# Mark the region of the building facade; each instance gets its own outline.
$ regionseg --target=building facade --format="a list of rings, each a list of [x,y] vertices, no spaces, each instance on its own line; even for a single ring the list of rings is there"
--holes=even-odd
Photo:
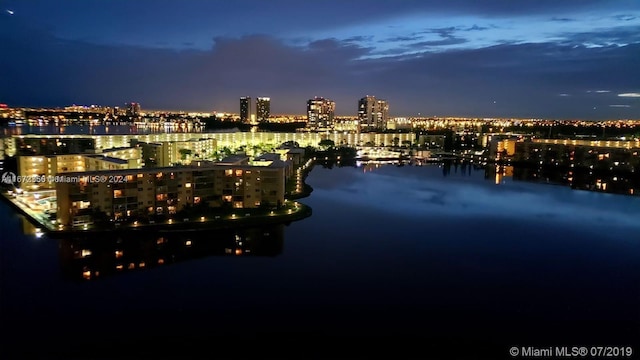
[[[533,141],[516,142],[514,160],[518,162],[539,165],[548,165],[569,168],[585,167],[595,170],[640,172],[640,143],[633,147],[633,143],[612,141],[591,141],[544,139],[537,139]]]
[[[325,128],[332,127],[334,123],[335,107],[335,102],[331,100],[320,97],[316,97],[312,99],[307,100],[307,126],[312,129]]]
[[[35,156],[18,156],[18,174],[23,178],[28,178],[33,179],[37,176],[48,180],[59,174],[74,172],[80,172],[98,170],[108,170],[137,169],[143,167],[142,157],[140,148],[118,148],[98,154],[39,155]],[[51,181],[40,182],[30,182],[22,184],[22,187],[28,190],[44,189],[55,188],[55,183]]]
[[[188,164],[194,160],[202,159],[212,155],[216,151],[217,143],[216,139],[212,138],[201,138],[197,139],[192,139],[177,141],[141,142],[136,139],[132,141],[132,145],[140,148],[142,152],[142,157],[144,161],[145,167],[167,167],[176,164]]]
[[[378,99],[374,96],[367,95],[359,100],[358,105],[358,118],[360,129],[366,131],[385,130],[388,117],[389,106],[386,100]]]
[[[136,117],[140,116],[141,110],[140,104],[136,102],[126,103],[126,115],[130,117]]]
[[[253,121],[252,116],[252,110],[251,97],[244,96],[240,98],[240,120],[243,122],[249,122]]]
[[[284,168],[279,166],[221,165],[217,164],[195,163],[189,166],[148,169],[82,172],[64,174],[69,181],[56,182],[57,210],[57,222],[65,226],[80,226],[92,221],[97,210],[112,220],[160,215],[173,215],[187,206],[206,205],[214,208],[226,205],[239,209],[276,206],[284,203],[285,181]]]
[[[256,119],[259,121],[266,121],[269,119],[270,115],[270,98],[268,97],[258,97],[256,103]]]

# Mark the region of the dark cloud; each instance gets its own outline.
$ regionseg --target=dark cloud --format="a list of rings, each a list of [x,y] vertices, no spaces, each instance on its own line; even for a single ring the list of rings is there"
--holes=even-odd
[[[635,64],[636,60],[632,54],[640,52],[640,44],[623,47],[594,48],[563,46],[551,44],[497,45],[490,48],[448,52],[415,56],[397,62],[373,76],[380,81],[393,96],[388,96],[395,108],[413,108],[416,113],[441,115],[452,114],[467,116],[482,114],[489,116],[548,117],[565,118],[605,118],[610,115],[604,110],[593,111],[593,106],[606,108],[608,99],[601,97],[586,100],[584,96],[558,97],[559,93],[584,93],[584,89],[600,86],[606,88],[640,88],[640,70]],[[625,115],[640,117],[637,109]],[[385,63],[385,59],[370,61]]]
[[[449,37],[439,40],[424,41],[416,43],[410,45],[411,48],[428,48],[434,46],[442,46],[460,44],[467,42],[467,40],[459,37],[447,36]]]
[[[572,22],[576,21],[576,19],[563,17],[553,17],[552,16],[551,21],[560,22]]]
[[[420,49],[427,50],[432,47],[441,46],[461,44],[466,42],[469,40],[453,35],[459,29],[455,27],[447,27],[443,28],[429,28],[405,37],[401,36],[389,39],[390,43],[393,39],[393,42],[410,42],[395,49],[396,53],[401,53],[405,52],[409,49]],[[416,42],[411,42],[412,41],[424,39],[426,34],[435,34],[441,39],[433,40],[427,40]],[[393,54],[394,53],[387,49],[387,53]]]
[[[627,14],[625,15],[618,15],[614,16],[614,19],[621,21],[632,21],[636,19],[637,19],[637,17],[633,15],[629,15]]]
[[[621,26],[606,30],[575,33],[560,34],[565,40],[560,42],[567,45],[575,45],[582,46],[586,44],[599,45],[623,44],[636,43],[640,43],[640,25],[634,26]]]
[[[186,37],[199,48],[208,49],[211,36],[237,37],[266,32],[273,36],[281,38],[297,34],[302,36],[333,29],[380,23],[408,16],[414,17],[424,15],[443,17],[457,15],[479,18],[495,18],[513,17],[523,21],[528,17],[534,15],[562,18],[571,18],[584,10],[592,11],[618,9],[620,14],[632,14],[631,10],[638,10],[637,2],[625,0],[614,1],[598,0],[565,1],[549,0],[524,1],[502,0],[407,0],[403,1],[335,0],[301,3],[296,0],[272,0],[267,3],[257,0],[246,0],[240,5],[232,1],[220,0],[183,2],[163,0],[140,0],[84,1],[66,0],[48,1],[44,0],[20,1],[7,0],[16,13],[15,17],[28,17],[32,23],[49,25],[56,36],[66,39],[83,39],[98,43],[152,46],[161,38],[165,46],[179,48]],[[470,31],[479,31],[483,26],[471,27]],[[619,15],[621,20],[631,20],[627,15]],[[400,25],[390,25],[394,30]]]
[[[458,28],[458,30],[463,31],[482,31],[491,29],[491,27],[485,26],[480,26],[475,24],[470,27],[462,27]]]
[[[411,35],[399,36],[395,36],[380,40],[378,42],[382,43],[393,42],[408,42],[420,40],[424,38],[424,35],[416,34],[409,34]]]
[[[353,36],[343,39],[344,42],[363,42],[372,41],[374,37],[370,35],[360,35],[356,36]]]
[[[456,27],[451,26],[453,27],[437,28],[428,28],[422,31],[422,33],[428,34],[427,33],[437,34],[441,36],[442,37],[448,37],[452,36],[455,31],[457,30]]]

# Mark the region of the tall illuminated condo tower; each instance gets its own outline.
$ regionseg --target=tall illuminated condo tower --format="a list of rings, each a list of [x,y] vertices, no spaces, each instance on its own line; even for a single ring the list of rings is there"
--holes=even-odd
[[[141,109],[140,104],[136,102],[126,103],[126,115],[130,117],[136,117],[140,115]]]
[[[251,97],[248,97],[244,96],[240,98],[240,120],[243,122],[249,122],[252,120],[251,117]]]
[[[333,125],[335,109],[335,102],[331,100],[320,97],[316,97],[312,99],[307,100],[307,117],[308,121],[307,126],[311,128],[324,128]]]
[[[270,98],[268,97],[258,97],[256,103],[256,119],[259,121],[265,121],[269,119],[270,115]]]
[[[359,125],[361,130],[383,130],[386,128],[386,124],[388,117],[389,106],[386,100],[378,99],[374,96],[367,96],[360,99],[358,103],[358,115]]]

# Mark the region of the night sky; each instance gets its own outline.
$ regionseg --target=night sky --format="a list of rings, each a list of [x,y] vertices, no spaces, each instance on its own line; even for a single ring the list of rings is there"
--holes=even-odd
[[[586,119],[640,118],[640,1],[476,0],[429,1],[333,0],[207,1],[123,0],[101,1],[46,1],[0,0],[0,102],[14,106],[119,105],[138,100],[144,109],[239,112],[239,96],[270,96],[273,114],[304,114],[307,99],[320,95],[335,100],[338,115],[356,115],[357,99],[369,94],[389,100],[391,116],[457,116]]]

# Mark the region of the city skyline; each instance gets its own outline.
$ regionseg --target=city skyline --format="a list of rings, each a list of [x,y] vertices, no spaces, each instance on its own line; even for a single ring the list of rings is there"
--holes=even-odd
[[[0,87],[0,102],[13,107],[60,107],[75,104],[121,105],[134,99],[148,109],[169,109],[210,112],[238,112],[238,97],[247,94],[264,94],[274,100],[270,114],[305,114],[305,101],[321,94],[336,102],[336,116],[354,116],[358,100],[365,94],[379,95],[393,105],[388,116],[438,116],[579,119],[592,120],[640,118],[640,69],[636,66],[640,43],[640,3],[632,1],[583,1],[579,3],[531,2],[486,1],[479,5],[471,1],[435,2],[428,1],[378,2],[362,12],[361,2],[327,2],[321,9],[312,4],[281,0],[255,13],[225,2],[190,3],[112,2],[3,2],[0,18],[0,38],[6,51],[0,61],[0,75],[7,85]],[[312,6],[315,16],[304,16]]]

